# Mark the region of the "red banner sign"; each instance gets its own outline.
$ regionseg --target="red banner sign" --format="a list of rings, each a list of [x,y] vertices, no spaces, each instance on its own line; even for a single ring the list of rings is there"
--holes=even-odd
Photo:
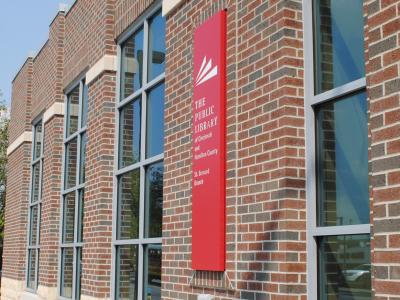
[[[225,188],[226,142],[225,138],[226,116],[226,11],[220,11],[196,29],[194,36],[194,75],[193,121],[192,136],[193,141],[192,158],[192,268],[196,270],[225,271],[225,233],[226,229],[225,220],[226,193]]]

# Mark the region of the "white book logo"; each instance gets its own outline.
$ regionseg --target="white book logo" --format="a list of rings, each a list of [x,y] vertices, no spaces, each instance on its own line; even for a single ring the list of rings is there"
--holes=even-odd
[[[197,86],[205,82],[214,77],[218,74],[218,66],[214,66],[212,69],[212,61],[210,58],[208,62],[207,63],[207,59],[205,55],[201,67],[197,76],[195,86]]]

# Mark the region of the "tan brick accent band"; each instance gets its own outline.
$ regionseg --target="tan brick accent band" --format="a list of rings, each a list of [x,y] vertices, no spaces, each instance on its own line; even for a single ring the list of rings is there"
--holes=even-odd
[[[43,115],[43,123],[47,123],[53,116],[58,115],[64,115],[64,103],[56,102],[48,109],[47,109]],[[20,135],[7,149],[7,155],[9,155],[25,142],[32,142],[32,132],[30,131],[26,131]]]
[[[100,75],[104,72],[107,71],[117,71],[117,57],[113,55],[104,55],[101,59],[94,64],[87,73],[86,76],[86,84],[89,84]]]
[[[46,110],[43,116],[43,123],[47,123],[53,116],[58,115],[64,115],[64,104],[65,103],[55,102],[50,108]]]
[[[167,15],[175,8],[181,3],[184,1],[182,0],[163,0],[162,8],[162,12],[163,16],[165,16]]]
[[[21,295],[24,291],[24,281],[21,281],[4,277],[2,277],[1,280],[1,300],[3,300],[20,299]]]
[[[25,142],[32,142],[32,132],[30,131],[25,131],[7,148],[7,155],[9,155],[14,151],[21,145]]]

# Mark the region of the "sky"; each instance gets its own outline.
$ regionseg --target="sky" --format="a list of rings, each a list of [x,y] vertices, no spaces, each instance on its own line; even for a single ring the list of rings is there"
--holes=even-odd
[[[37,53],[48,38],[49,25],[57,14],[59,7],[59,3],[63,3],[71,5],[75,0],[0,0],[0,89],[3,93],[3,99],[9,104],[11,97],[11,82],[30,53]]]

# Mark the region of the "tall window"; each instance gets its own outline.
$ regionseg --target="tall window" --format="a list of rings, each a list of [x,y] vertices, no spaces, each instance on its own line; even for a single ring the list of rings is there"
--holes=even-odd
[[[60,288],[59,292],[61,297],[72,299],[80,299],[81,281],[81,273],[82,269],[81,265],[83,241],[84,192],[85,184],[85,172],[86,150],[87,138],[86,131],[88,100],[88,91],[84,81],[81,81],[66,97],[66,113],[64,139],[64,161],[62,203],[61,251],[60,268]]]
[[[165,24],[159,7],[147,14],[142,22],[136,26],[129,37],[124,40],[120,46],[120,96],[117,104],[118,136],[117,140],[118,148],[116,160],[115,183],[116,196],[114,217],[116,226],[113,233],[114,254],[115,260],[113,292],[114,299],[161,299],[161,262],[163,183],[164,108]]]
[[[31,186],[30,190],[28,236],[27,259],[27,276],[26,280],[27,284],[27,289],[30,291],[35,292],[38,286],[39,265],[40,243],[40,222],[41,218],[42,196],[43,151],[44,131],[42,119],[34,124],[33,129],[32,157],[31,170]]]
[[[371,299],[370,220],[369,188],[368,179],[368,151],[367,106],[365,88],[363,8],[363,0],[307,0],[305,4],[306,46],[306,113],[307,149],[307,187],[308,209],[308,276],[310,299]]]

